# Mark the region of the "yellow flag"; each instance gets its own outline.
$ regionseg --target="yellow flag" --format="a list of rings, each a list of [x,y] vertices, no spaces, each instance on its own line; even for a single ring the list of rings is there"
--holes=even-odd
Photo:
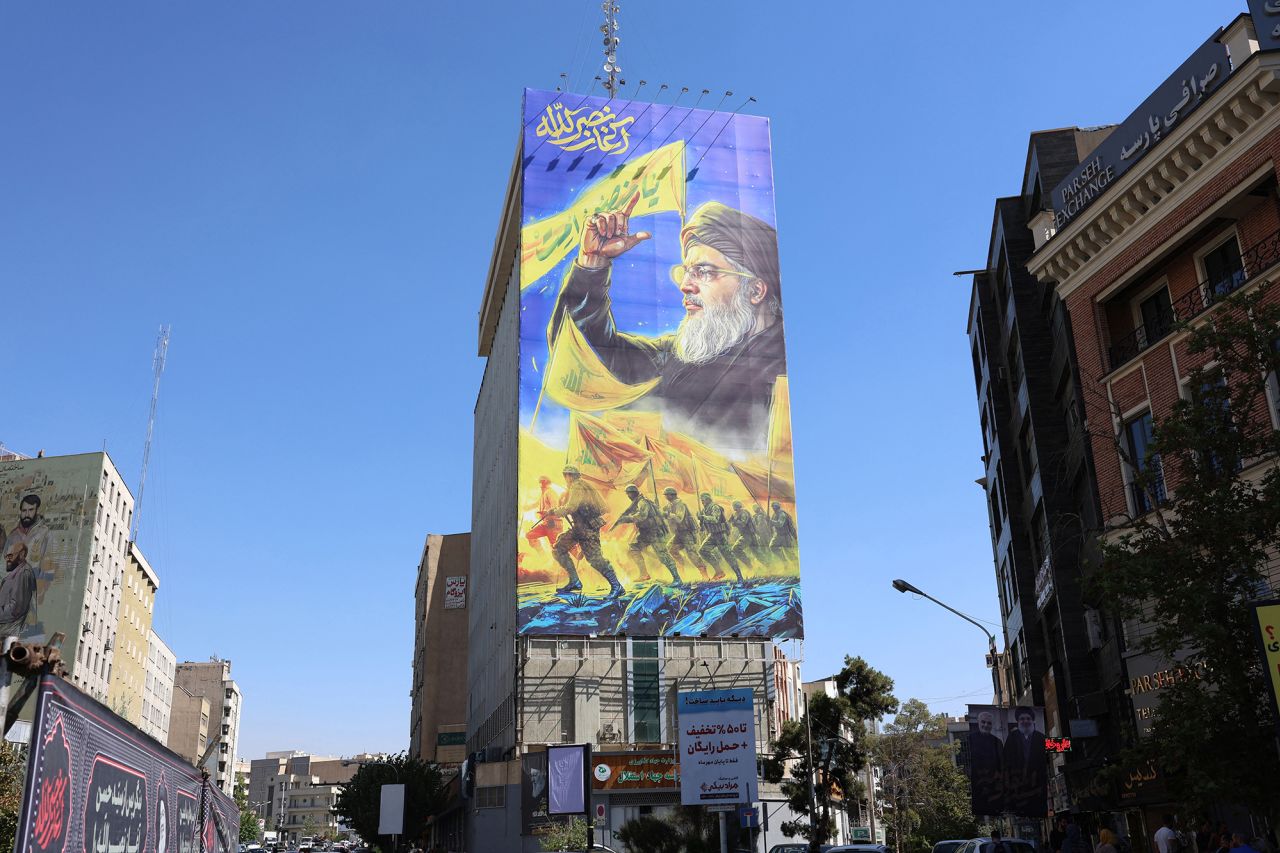
[[[597,418],[574,411],[571,415],[566,463],[577,467],[583,476],[607,487],[633,482],[641,475],[649,460],[648,452],[624,434]]]
[[[565,407],[578,412],[590,412],[608,410],[627,405],[653,390],[659,382],[657,378],[635,385],[628,385],[616,379],[591,348],[576,325],[566,318],[560,325],[544,375],[544,393]]]
[[[695,456],[693,462],[696,483],[699,493],[710,493],[714,502],[721,504],[728,510],[732,501],[737,500],[749,506],[753,503],[753,497],[736,472],[729,468],[721,468]]]
[[[661,212],[678,211],[683,219],[686,204],[685,193],[684,141],[680,140],[664,146],[617,168],[582,192],[567,209],[556,215],[527,224],[521,228],[520,263],[521,287],[526,287],[544,276],[579,245],[583,229],[589,217],[599,212],[623,209],[638,193],[640,197],[631,214],[632,218]]]
[[[730,464],[726,457],[702,443],[682,433],[674,432],[667,432],[666,443],[677,450],[689,456],[703,461],[715,467],[725,469],[729,468]]]
[[[602,416],[602,420],[626,434],[638,443],[643,444],[646,439],[650,437],[661,440],[662,434],[662,414],[658,412],[643,412],[631,410],[621,410],[619,411],[607,411]]]
[[[784,374],[776,378],[771,400],[768,437],[768,456],[773,462],[788,464],[792,462],[793,454],[788,379]]]

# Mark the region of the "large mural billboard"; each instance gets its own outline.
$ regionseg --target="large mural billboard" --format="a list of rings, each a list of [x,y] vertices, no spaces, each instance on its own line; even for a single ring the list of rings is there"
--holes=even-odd
[[[24,641],[42,643],[59,630],[67,635],[61,650],[64,661],[75,662],[79,620],[89,563],[92,558],[94,521],[104,460],[101,453],[0,462],[0,540],[3,544],[4,573],[0,578],[0,636],[18,636]]]
[[[796,507],[786,355],[768,123],[763,117],[526,89],[524,117],[520,254],[520,398],[518,591],[521,633],[802,637]]]

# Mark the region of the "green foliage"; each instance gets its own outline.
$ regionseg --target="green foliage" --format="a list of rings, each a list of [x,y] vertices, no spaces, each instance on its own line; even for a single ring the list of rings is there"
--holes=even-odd
[[[933,842],[947,838],[968,838],[977,836],[979,828],[971,812],[968,780],[954,763],[952,746],[946,743],[947,719],[944,714],[931,714],[925,703],[911,698],[874,741],[874,757],[884,772],[884,793],[890,807],[885,814],[890,845],[911,853],[930,850]]]
[[[445,804],[445,782],[438,767],[401,753],[387,758],[383,762],[363,764],[349,782],[343,785],[337,796],[333,813],[358,833],[361,838],[371,841],[378,838],[378,819],[382,784],[405,784],[404,829],[402,837],[415,840],[423,835],[428,818],[439,813]]]
[[[18,819],[22,801],[22,790],[25,779],[26,759],[22,751],[7,741],[0,739],[0,849],[7,850],[14,849]]]
[[[260,841],[261,829],[257,815],[249,804],[247,785],[243,778],[239,778],[233,790],[233,799],[239,808],[240,816],[239,842],[248,843]]]
[[[1266,303],[1271,286],[1266,284],[1227,298],[1193,328],[1188,340],[1193,362],[1211,365],[1193,370],[1188,385],[1193,399],[1178,401],[1171,413],[1155,422],[1153,444],[1145,460],[1127,460],[1143,470],[1134,483],[1158,506],[1151,514],[1117,523],[1104,543],[1104,564],[1092,583],[1093,594],[1123,618],[1141,620],[1145,628],[1128,638],[1138,649],[1204,677],[1181,678],[1162,689],[1151,736],[1140,741],[1131,758],[1157,759],[1164,768],[1172,791],[1185,806],[1201,811],[1216,803],[1235,802],[1280,820],[1280,808],[1274,795],[1280,764],[1276,756],[1273,718],[1250,603],[1272,595],[1266,584],[1267,555],[1280,549],[1280,435],[1272,428],[1265,393],[1265,374],[1280,367],[1272,342],[1280,331],[1280,305]]]
[[[696,806],[681,806],[667,814],[642,816],[623,825],[617,833],[617,837],[631,853],[720,853],[719,816]],[[742,846],[746,839],[735,818],[725,822],[730,849]]]
[[[588,837],[591,826],[586,820],[575,817],[568,821],[552,825],[547,832],[538,838],[543,851],[570,851],[587,850]]]
[[[780,825],[787,838],[798,836],[822,844],[835,836],[835,814],[844,806],[837,797],[855,798],[862,789],[856,775],[866,766],[870,747],[866,724],[896,710],[899,703],[892,695],[893,681],[858,657],[846,657],[845,666],[835,678],[837,692],[835,696],[817,695],[809,701],[807,714],[799,721],[787,722],[772,745],[773,754],[764,761],[764,778],[778,784],[797,818]],[[812,777],[817,813],[811,815],[810,784]],[[812,765],[809,751],[810,733],[812,738]]]

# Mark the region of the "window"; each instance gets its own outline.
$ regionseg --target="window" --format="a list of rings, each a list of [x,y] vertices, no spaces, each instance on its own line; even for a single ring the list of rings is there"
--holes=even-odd
[[[1207,280],[1208,294],[1211,299],[1228,294],[1240,287],[1246,279],[1237,238],[1233,235],[1218,246],[1206,254],[1202,259]]]
[[[1164,501],[1166,496],[1159,455],[1150,450],[1153,438],[1153,423],[1151,413],[1148,411],[1124,423],[1126,449],[1130,458],[1130,483],[1133,508],[1136,515],[1145,514],[1153,509],[1152,496],[1158,504]]]
[[[1267,378],[1267,388],[1270,395],[1272,404],[1273,420],[1276,427],[1280,429],[1280,336],[1271,341],[1272,359],[1272,368]]]
[[[1139,302],[1139,312],[1142,332],[1138,339],[1139,350],[1144,349],[1167,334],[1173,327],[1174,315],[1167,287],[1161,287],[1158,291]]]
[[[632,641],[631,683],[632,696],[633,743],[656,743],[662,740],[660,708],[660,685],[657,641],[637,641]]]
[[[1020,388],[1023,378],[1023,368],[1016,320],[1011,333],[1011,338],[1007,353],[1007,358],[1010,386],[1015,394]]]
[[[504,786],[478,786],[475,790],[476,808],[501,808],[505,807],[505,792],[506,790]]]
[[[1012,593],[1007,562],[1002,561],[998,569],[999,579],[998,577],[1000,598],[1002,610],[1002,615],[1007,616],[1011,612],[1012,604]]]
[[[1038,466],[1038,460],[1035,445],[1035,440],[1030,421],[1026,421],[1022,429],[1019,440],[1019,448],[1025,481],[1029,484]]]
[[[1220,440],[1230,442],[1231,438],[1228,434],[1235,434],[1235,425],[1230,412],[1230,399],[1225,377],[1219,375],[1215,380],[1202,384],[1192,395],[1193,402],[1205,409],[1207,422],[1206,426],[1212,431],[1210,435],[1218,435]],[[1222,473],[1224,467],[1218,453],[1209,450],[1205,456],[1209,466],[1215,473]],[[1241,469],[1241,460],[1234,454],[1226,467],[1234,474]]]

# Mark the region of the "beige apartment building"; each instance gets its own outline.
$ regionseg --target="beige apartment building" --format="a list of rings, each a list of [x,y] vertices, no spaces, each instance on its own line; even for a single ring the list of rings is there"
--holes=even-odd
[[[123,577],[119,591],[120,598],[117,612],[113,662],[110,672],[108,706],[130,722],[141,727],[148,655],[150,650],[149,638],[159,579],[135,541],[127,545],[127,558],[122,573]]]
[[[427,536],[418,571],[415,593],[415,643],[411,697],[410,756],[443,764],[460,764],[466,755],[468,615],[466,609],[470,568],[470,533],[446,535],[431,534]]]
[[[167,741],[168,747],[195,765],[199,762],[207,747],[210,722],[210,703],[205,697],[193,694],[182,686],[175,684],[173,691],[169,731]]]
[[[212,778],[220,789],[229,796],[233,795],[235,782],[234,761],[237,752],[242,693],[231,675],[231,661],[214,658],[207,662],[182,662],[175,667],[173,704],[171,717],[169,746],[194,762],[199,761],[209,740],[216,737],[220,741],[208,760],[208,768]],[[199,708],[196,698],[205,700],[203,716],[194,712]],[[198,751],[191,746],[200,743]]]

